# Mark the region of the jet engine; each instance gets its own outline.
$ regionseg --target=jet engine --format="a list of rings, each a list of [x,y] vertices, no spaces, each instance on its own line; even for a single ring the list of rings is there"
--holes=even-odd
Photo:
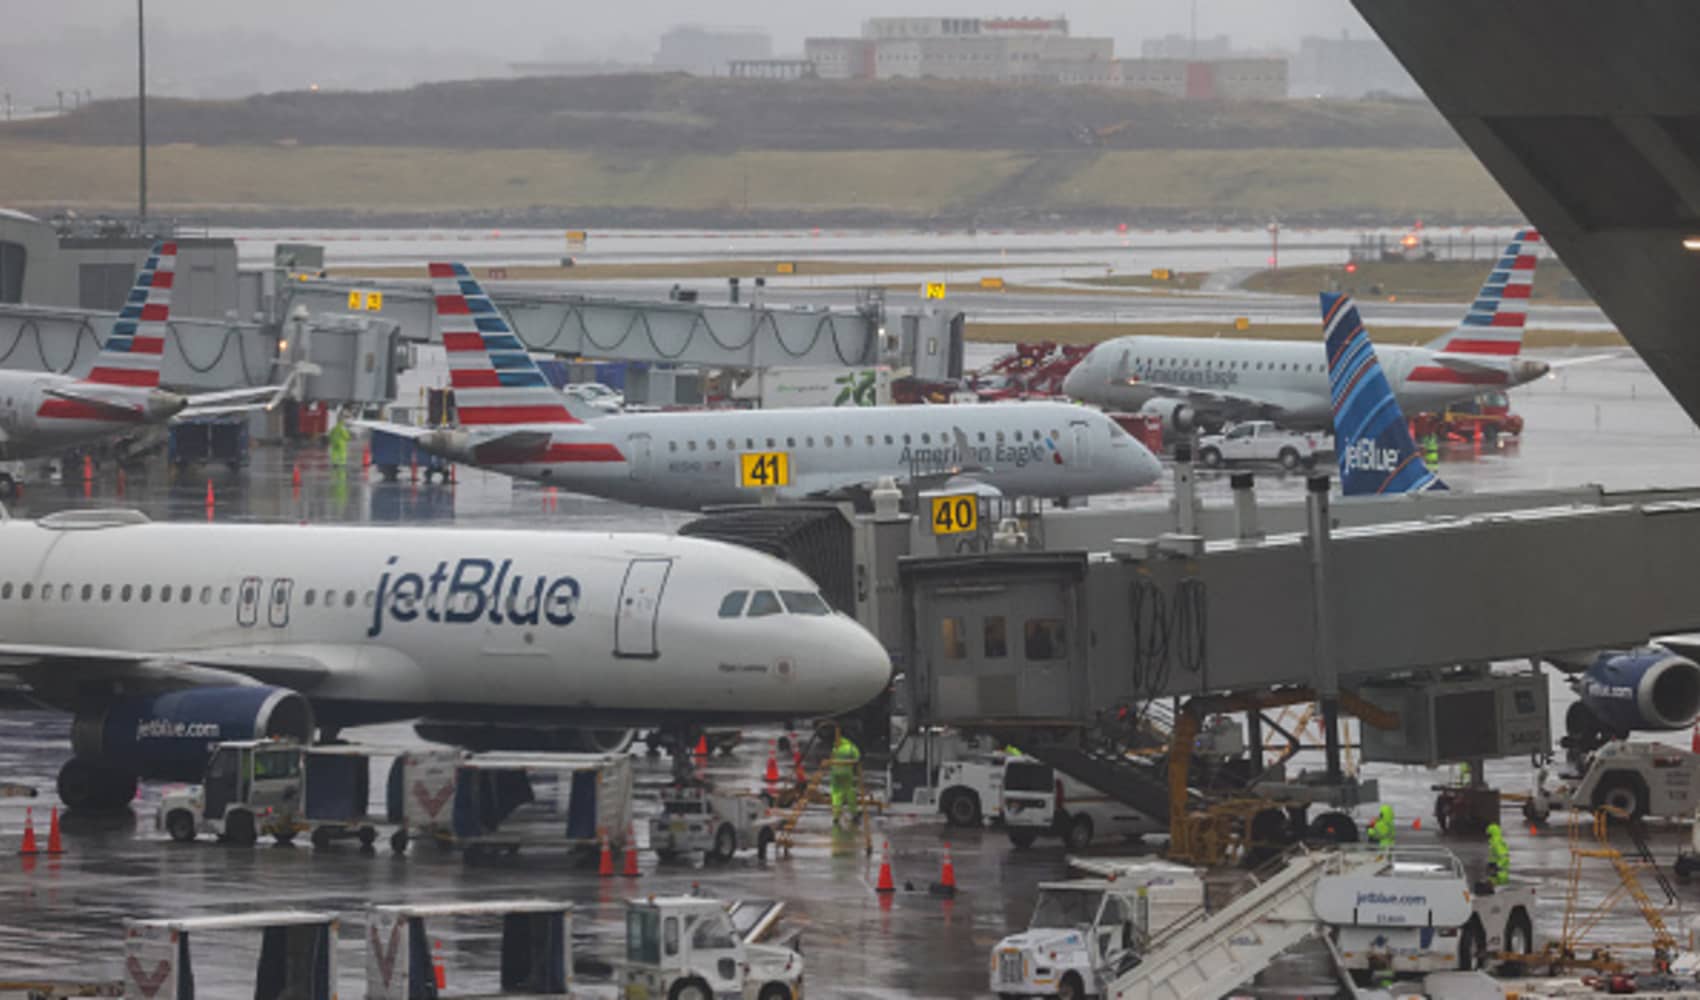
[[[1161,417],[1165,434],[1186,433],[1192,431],[1200,425],[1199,414],[1188,404],[1174,400],[1157,398],[1147,401],[1140,409],[1140,414]]]
[[[305,696],[280,687],[255,685],[188,688],[156,695],[118,699],[101,710],[79,713],[72,724],[73,757],[59,774],[59,797],[70,808],[116,808],[127,804],[134,795],[136,778],[171,781],[200,781],[212,746],[223,741],[284,738],[310,743],[315,729],[311,708]]]
[[[597,729],[551,726],[495,723],[426,718],[415,724],[415,731],[421,738],[431,742],[454,746],[477,752],[501,750],[520,751],[586,753],[619,753],[629,748],[635,739],[635,731],[623,729]]]
[[[1700,664],[1656,645],[1623,651],[1602,651],[1573,683],[1587,716],[1573,710],[1566,725],[1569,736],[1580,736],[1591,727],[1621,738],[1634,731],[1680,730],[1692,726],[1700,715]]]

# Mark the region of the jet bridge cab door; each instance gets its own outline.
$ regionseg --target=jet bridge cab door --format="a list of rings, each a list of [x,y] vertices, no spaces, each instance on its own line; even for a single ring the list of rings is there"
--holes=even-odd
[[[918,559],[901,563],[908,634],[914,639],[914,695],[918,714],[937,724],[966,724],[978,720],[1067,720],[1085,716],[1087,654],[1081,600],[1086,557],[1079,552]]]

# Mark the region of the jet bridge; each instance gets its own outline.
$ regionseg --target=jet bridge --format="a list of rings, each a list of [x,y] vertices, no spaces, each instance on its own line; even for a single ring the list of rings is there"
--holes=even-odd
[[[881,300],[865,301],[854,310],[666,300],[621,300],[537,289],[494,286],[487,289],[526,346],[535,351],[598,359],[661,362],[709,368],[763,369],[776,366],[837,368],[882,365],[911,370],[916,377],[932,380],[960,377],[963,367],[964,315],[935,308],[908,309],[890,316]],[[303,305],[313,314],[337,311],[373,312],[399,324],[404,339],[440,344],[430,289],[418,283],[313,279],[284,283],[277,292],[282,316]]]

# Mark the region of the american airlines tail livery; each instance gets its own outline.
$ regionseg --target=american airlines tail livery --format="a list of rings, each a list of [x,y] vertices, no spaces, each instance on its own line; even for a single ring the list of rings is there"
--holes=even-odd
[[[1066,377],[1063,390],[1069,397],[1108,407],[1161,415],[1170,431],[1251,418],[1270,419],[1296,429],[1328,428],[1332,409],[1327,360],[1314,342],[1252,339],[1210,339],[1132,335],[1098,344]],[[1518,233],[1495,264],[1459,326],[1423,347],[1382,346],[1380,352],[1387,379],[1400,406],[1410,413],[1431,410],[1487,392],[1525,384],[1548,373],[1550,364],[1520,356],[1540,237],[1531,229]]]
[[[487,295],[461,263],[435,263],[428,265],[460,423],[456,428],[432,429],[377,422],[362,425],[414,439],[425,450],[457,461],[599,497],[651,506],[684,509],[756,499],[744,463],[767,462],[765,479],[782,499],[817,497],[875,485],[883,476],[922,485],[1062,499],[1118,491],[1149,484],[1161,475],[1161,464],[1146,448],[1099,411],[1062,403],[836,408],[633,414],[594,417],[574,411],[546,379]]]
[[[883,646],[854,620],[830,610],[809,578],[786,562],[727,543],[663,535],[399,528],[154,523],[131,511],[82,511],[31,520],[0,519],[0,669],[35,700],[73,714],[72,757],[58,776],[60,798],[71,808],[121,807],[134,797],[137,779],[196,780],[212,742],[274,735],[308,739],[360,724],[417,718],[445,730],[472,724],[549,727],[682,726],[807,718],[855,709],[878,695],[889,681],[890,663]]]
[[[1343,493],[1348,496],[1392,494],[1447,489],[1446,485],[1426,466],[1416,447],[1410,429],[1377,360],[1377,353],[1349,296],[1323,292],[1321,298],[1337,455]]]
[[[158,388],[175,272],[176,242],[155,243],[89,372],[80,378],[44,372],[0,370],[0,462],[58,455],[99,440],[134,432],[141,425],[163,423],[181,414],[205,415],[279,402],[288,384],[184,396]],[[10,474],[0,470],[0,499],[10,494],[15,484]]]

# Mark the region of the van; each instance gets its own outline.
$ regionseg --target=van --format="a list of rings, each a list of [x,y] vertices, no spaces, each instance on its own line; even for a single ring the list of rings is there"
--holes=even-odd
[[[1111,838],[1137,838],[1146,834],[1167,832],[1164,824],[1030,757],[1020,756],[1006,760],[1002,786],[1004,826],[1010,841],[1018,848],[1030,847],[1042,836],[1058,836],[1070,850],[1081,850],[1100,840]]]

